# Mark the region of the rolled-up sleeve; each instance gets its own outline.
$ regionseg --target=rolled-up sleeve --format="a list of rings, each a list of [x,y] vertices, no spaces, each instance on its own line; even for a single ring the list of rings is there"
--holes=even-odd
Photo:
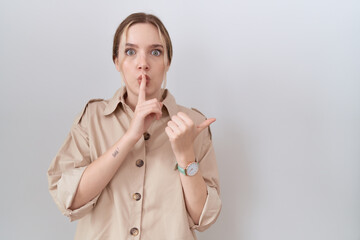
[[[76,118],[66,139],[55,158],[53,160],[49,168],[47,173],[50,193],[60,211],[72,221],[76,220],[81,218],[91,211],[96,203],[99,195],[89,202],[78,209],[70,209],[78,187],[82,175],[86,168],[90,163],[90,153],[89,140],[87,131],[86,106],[82,113]]]
[[[211,226],[215,222],[219,215],[221,210],[222,204],[220,197],[220,190],[218,170],[216,160],[214,149],[212,144],[211,135],[210,128],[209,131],[203,131],[202,145],[201,150],[199,154],[199,164],[200,170],[207,185],[207,197],[202,212],[200,216],[199,222],[196,226],[189,216],[189,220],[191,224],[191,229],[195,229],[201,232],[205,230]]]

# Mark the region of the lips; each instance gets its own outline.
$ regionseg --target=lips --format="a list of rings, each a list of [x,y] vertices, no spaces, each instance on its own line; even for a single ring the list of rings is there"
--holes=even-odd
[[[141,81],[142,77],[142,74],[138,76],[140,77],[137,78],[137,80]],[[149,76],[145,74],[146,79],[147,81],[151,79],[150,78]]]
[[[149,83],[150,79],[150,77],[149,76],[145,74],[146,81],[146,85]],[[142,75],[141,75],[137,78],[137,79],[140,86],[142,79]]]

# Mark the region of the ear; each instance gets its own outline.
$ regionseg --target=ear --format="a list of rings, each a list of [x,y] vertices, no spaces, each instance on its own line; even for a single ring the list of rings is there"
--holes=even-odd
[[[118,72],[121,72],[121,69],[119,59],[117,56],[114,63],[116,68]]]

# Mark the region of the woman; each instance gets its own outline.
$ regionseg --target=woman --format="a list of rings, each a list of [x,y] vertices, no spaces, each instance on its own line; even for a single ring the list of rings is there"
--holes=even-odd
[[[193,230],[203,231],[215,222],[221,208],[217,167],[209,126],[216,119],[207,119],[198,112],[176,104],[174,97],[168,91],[161,88],[172,60],[172,46],[168,32],[160,20],[151,14],[136,13],[127,17],[119,26],[114,36],[113,59],[116,69],[121,73],[125,86],[119,89],[111,100],[91,99],[75,121],[67,138],[48,170],[49,186],[50,192],[60,210],[73,221],[79,219],[75,239],[197,239]]]

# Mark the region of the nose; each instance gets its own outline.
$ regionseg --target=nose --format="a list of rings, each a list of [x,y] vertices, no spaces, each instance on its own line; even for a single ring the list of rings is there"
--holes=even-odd
[[[146,55],[143,54],[139,55],[139,57],[137,67],[140,70],[149,70],[149,65],[146,58]]]

